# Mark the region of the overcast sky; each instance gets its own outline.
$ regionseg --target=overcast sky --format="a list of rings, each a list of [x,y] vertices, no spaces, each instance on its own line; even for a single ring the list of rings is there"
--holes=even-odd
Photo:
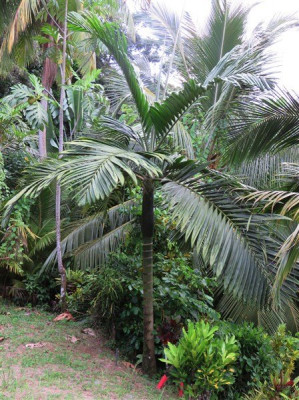
[[[299,27],[282,35],[281,39],[275,46],[275,53],[277,53],[277,61],[280,66],[278,73],[281,84],[289,89],[294,90],[299,93]],[[266,22],[276,16],[296,15],[299,20],[299,0],[259,0],[259,3],[251,11],[248,17],[248,25],[250,29],[254,29],[254,27],[261,22]],[[181,13],[183,6],[184,10],[191,11],[193,16],[197,16],[198,23],[202,24],[209,13],[211,0],[155,0],[158,1],[163,1],[171,7]],[[231,0],[231,3],[255,4],[258,0]]]

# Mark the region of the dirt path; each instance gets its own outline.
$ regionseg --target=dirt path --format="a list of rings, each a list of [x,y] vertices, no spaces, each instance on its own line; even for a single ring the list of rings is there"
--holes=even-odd
[[[155,389],[156,382],[147,379],[139,373],[132,369],[130,364],[120,361],[116,364],[113,352],[106,347],[102,338],[97,333],[95,337],[83,332],[84,327],[78,323],[65,321],[53,322],[53,315],[24,308],[19,308],[6,305],[0,302],[0,399],[31,400],[46,400],[54,399],[75,400],[88,399],[135,400],[176,399],[174,395],[164,393],[162,398],[160,392]]]

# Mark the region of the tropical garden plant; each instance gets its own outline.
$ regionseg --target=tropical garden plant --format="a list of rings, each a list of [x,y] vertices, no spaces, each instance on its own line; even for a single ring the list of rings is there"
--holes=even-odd
[[[184,390],[184,398],[194,399],[201,398],[209,399],[218,398],[217,393],[222,391],[225,386],[234,384],[234,364],[238,356],[238,345],[234,336],[228,337],[216,337],[218,326],[211,326],[203,321],[195,323],[188,323],[187,331],[183,328],[182,336],[177,345],[169,343],[165,349],[165,358],[161,360],[172,366],[170,370],[170,374],[178,386],[182,381]]]

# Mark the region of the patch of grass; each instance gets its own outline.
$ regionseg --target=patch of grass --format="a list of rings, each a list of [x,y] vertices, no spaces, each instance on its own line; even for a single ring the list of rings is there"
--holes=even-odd
[[[19,398],[23,400],[34,400],[39,399],[46,400],[55,399],[72,400],[88,398],[100,399],[147,400],[175,399],[177,397],[170,392],[161,397],[161,393],[155,389],[156,381],[149,380],[133,371],[124,367],[114,365],[114,354],[103,344],[96,339],[82,334],[82,323],[61,321],[54,324],[52,314],[45,312],[15,307],[0,300],[0,320],[1,336],[8,338],[0,345],[0,400]],[[26,343],[44,342],[45,347],[31,349],[24,347]],[[68,335],[77,337],[81,340],[74,344],[66,340]]]

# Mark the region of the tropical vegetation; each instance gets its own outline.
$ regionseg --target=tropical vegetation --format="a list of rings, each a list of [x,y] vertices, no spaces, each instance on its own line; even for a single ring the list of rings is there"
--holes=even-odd
[[[211,11],[204,28],[198,26],[190,14],[182,9],[180,16],[158,1],[135,2],[134,8],[119,0],[50,0],[30,1],[5,2],[0,23],[2,33],[0,43],[0,203],[1,207],[0,280],[2,296],[20,305],[30,304],[54,312],[65,312],[102,330],[110,341],[109,345],[152,377],[166,369],[165,378],[158,386],[162,387],[168,378],[185,398],[212,399],[258,399],[295,398],[298,394],[298,289],[299,254],[298,133],[299,97],[280,86],[273,71],[273,45],[284,32],[298,27],[298,21],[292,17],[271,20],[268,25],[259,26],[251,36],[247,34],[246,23],[250,7],[232,5],[224,0],[212,0]]]

